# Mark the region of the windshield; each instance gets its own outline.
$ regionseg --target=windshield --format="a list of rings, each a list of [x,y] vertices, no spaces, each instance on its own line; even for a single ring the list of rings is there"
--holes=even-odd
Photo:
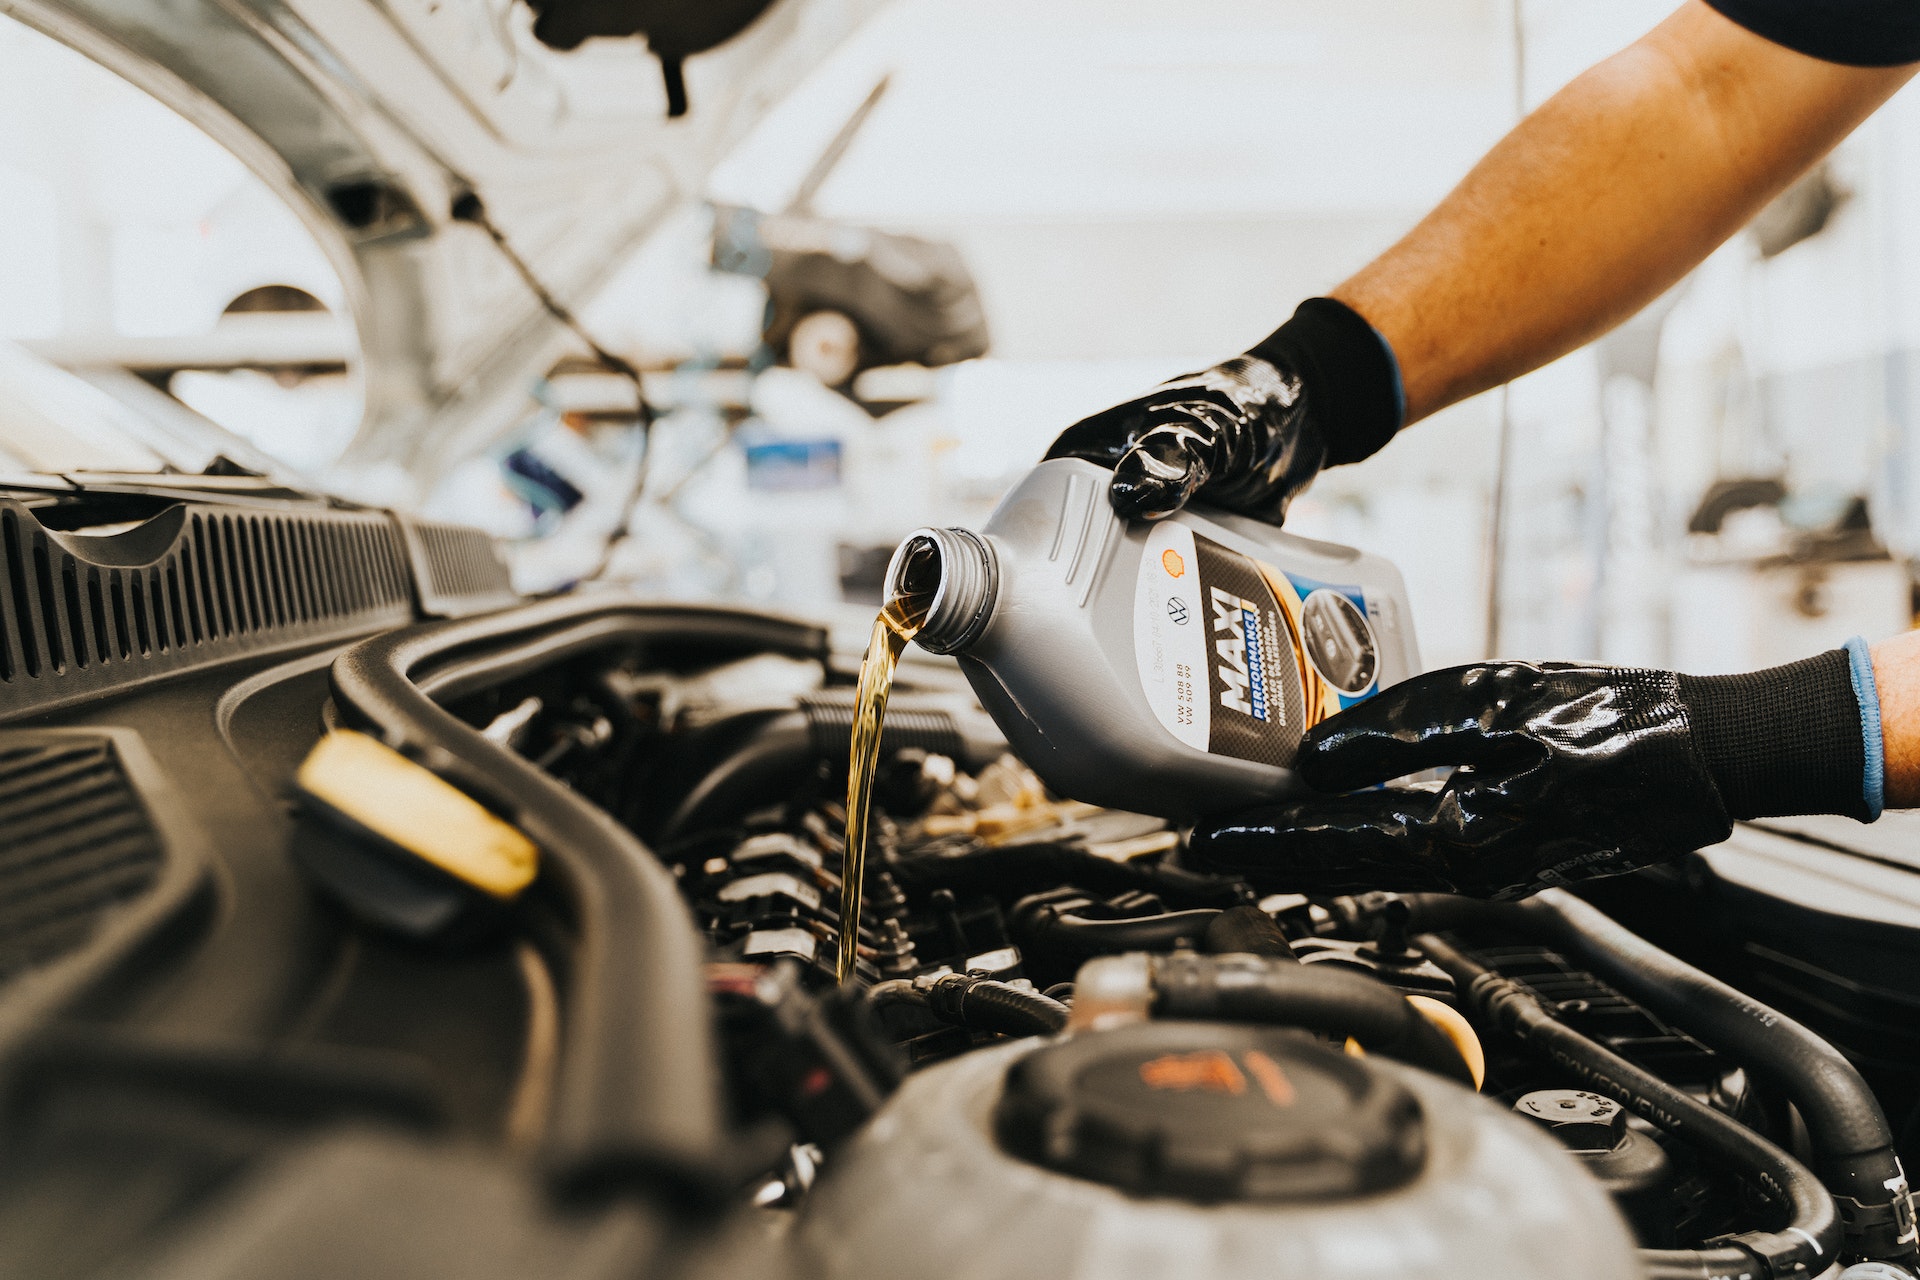
[[[0,338],[18,345],[0,345],[0,457],[9,468],[36,471],[201,471],[219,456],[311,473],[338,455],[359,421],[361,400],[348,371],[350,339],[339,278],[297,217],[248,168],[194,125],[94,61],[10,18],[0,17],[0,243]],[[233,434],[210,431],[209,418]]]
[[[122,404],[78,378],[37,359],[12,344],[0,343],[0,455],[10,469],[46,472],[96,471],[151,471],[166,468],[183,469],[180,459],[170,459],[144,441],[153,432]]]

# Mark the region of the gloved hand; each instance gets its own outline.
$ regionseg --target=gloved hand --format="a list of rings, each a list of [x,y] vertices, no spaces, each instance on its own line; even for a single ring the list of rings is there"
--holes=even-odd
[[[1672,859],[1728,837],[1732,818],[1836,812],[1867,820],[1878,817],[1880,780],[1869,756],[1880,751],[1877,698],[1863,642],[1751,676],[1695,677],[1644,669],[1508,662],[1463,667],[1416,676],[1322,722],[1306,735],[1295,767],[1307,783],[1320,791],[1349,793],[1266,807],[1197,826],[1189,846],[1200,862],[1247,873],[1258,884],[1295,891],[1430,890],[1503,898]],[[1408,787],[1361,790],[1438,766],[1456,766],[1439,791]]]
[[[1161,519],[1196,496],[1227,509],[1278,525],[1289,503],[1324,466],[1357,461],[1376,451],[1397,431],[1404,416],[1398,370],[1390,348],[1362,317],[1337,301],[1320,298],[1305,301],[1288,323],[1246,354],[1171,381],[1141,397],[1082,420],[1062,433],[1045,456],[1084,458],[1115,470],[1108,497],[1125,518]]]

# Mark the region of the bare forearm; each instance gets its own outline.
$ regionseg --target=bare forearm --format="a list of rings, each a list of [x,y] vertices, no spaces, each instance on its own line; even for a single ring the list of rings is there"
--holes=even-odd
[[[1410,422],[1552,360],[1614,326],[1666,289],[1856,126],[1913,74],[1914,68],[1860,69],[1822,62],[1768,43],[1692,0],[1647,37],[1581,76],[1517,127],[1401,242],[1334,292],[1384,335],[1400,360]]]
[[[1873,646],[1871,651],[1880,704],[1885,767],[1885,799],[1887,808],[1920,808],[1920,630],[1901,635]]]

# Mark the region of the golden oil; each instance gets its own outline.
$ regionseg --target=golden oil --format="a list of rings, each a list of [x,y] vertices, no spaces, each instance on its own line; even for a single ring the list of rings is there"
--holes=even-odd
[[[846,834],[841,872],[842,882],[839,947],[836,970],[838,982],[845,983],[854,973],[863,900],[865,864],[870,838],[872,789],[879,761],[885,712],[899,658],[925,619],[925,599],[904,593],[886,605],[876,618],[861,668],[855,703],[846,808]]]

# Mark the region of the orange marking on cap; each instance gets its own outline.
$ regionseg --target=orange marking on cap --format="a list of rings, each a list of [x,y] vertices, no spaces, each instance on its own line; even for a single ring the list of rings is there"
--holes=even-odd
[[[1241,1055],[1247,1069],[1268,1099],[1277,1107],[1291,1106],[1296,1100],[1295,1090],[1279,1064],[1269,1056],[1257,1050],[1250,1050]]]
[[[1174,550],[1169,548],[1162,553],[1161,560],[1163,567],[1169,576],[1177,579],[1183,576],[1185,572],[1185,566],[1182,557]]]
[[[1156,1090],[1217,1092],[1238,1095],[1246,1091],[1245,1076],[1229,1055],[1221,1050],[1204,1050],[1191,1053],[1167,1055],[1141,1064],[1139,1071],[1143,1083]]]

